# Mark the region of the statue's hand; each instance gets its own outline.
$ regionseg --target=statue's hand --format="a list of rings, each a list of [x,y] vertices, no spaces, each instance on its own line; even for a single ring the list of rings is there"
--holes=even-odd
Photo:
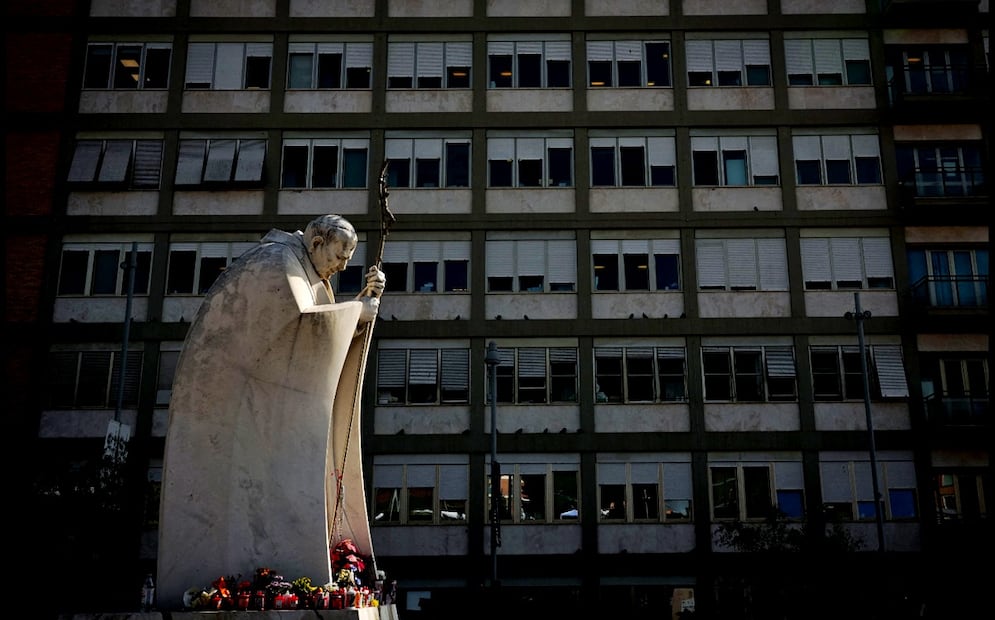
[[[363,292],[360,296],[371,295],[375,297],[380,297],[385,289],[385,275],[376,265],[370,267],[366,275],[366,286]]]
[[[379,310],[380,300],[378,297],[365,297],[360,300],[363,304],[359,322],[361,324],[372,322],[376,319]]]

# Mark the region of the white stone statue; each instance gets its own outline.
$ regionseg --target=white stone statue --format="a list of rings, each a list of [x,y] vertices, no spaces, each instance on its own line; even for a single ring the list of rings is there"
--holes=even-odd
[[[361,462],[359,401],[370,338],[386,279],[376,265],[366,272],[366,288],[355,300],[336,303],[328,278],[346,268],[358,244],[354,227],[339,215],[326,215],[311,221],[303,232],[270,231],[259,244],[231,264],[210,289],[189,329],[175,373],[165,448],[158,545],[157,598],[161,609],[180,609],[186,589],[208,585],[220,576],[241,575],[250,578],[256,568],[270,567],[290,580],[307,575],[316,585],[332,581],[329,548],[349,537],[364,554],[373,555]]]

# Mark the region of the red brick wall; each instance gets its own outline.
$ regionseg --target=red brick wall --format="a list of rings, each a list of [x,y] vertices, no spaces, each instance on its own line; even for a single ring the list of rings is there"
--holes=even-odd
[[[47,236],[40,234],[35,235],[8,235],[5,240],[5,259],[6,269],[5,276],[6,314],[4,321],[11,323],[26,323],[35,321],[38,316],[44,272],[44,267]]]
[[[72,39],[71,34],[59,33],[8,33],[6,40],[6,103],[8,112],[58,112],[64,109]]]
[[[6,175],[5,196],[5,210],[8,215],[47,215],[52,212],[53,188],[56,181],[56,170],[58,158],[59,136],[58,132],[36,133],[8,133],[5,142]]]

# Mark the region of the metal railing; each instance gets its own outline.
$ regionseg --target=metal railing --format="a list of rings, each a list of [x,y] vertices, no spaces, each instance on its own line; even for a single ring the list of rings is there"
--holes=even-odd
[[[942,393],[934,393],[925,397],[924,402],[927,418],[934,423],[946,425],[982,425],[986,423],[990,415],[990,402],[987,393],[976,397],[968,394],[954,396]]]
[[[912,299],[921,306],[932,308],[988,308],[989,277],[979,275],[957,276],[929,275],[923,277],[911,285],[910,292]]]

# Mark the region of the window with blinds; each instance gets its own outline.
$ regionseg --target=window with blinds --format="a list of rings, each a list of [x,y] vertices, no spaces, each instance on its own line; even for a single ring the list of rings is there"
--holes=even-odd
[[[569,88],[571,84],[571,42],[568,34],[549,40],[497,40],[493,38],[488,41],[488,80],[489,88]]]
[[[469,289],[469,264],[471,249],[470,241],[456,240],[420,241],[392,240],[385,248],[382,268],[392,291],[415,293],[466,293]]]
[[[154,190],[159,188],[162,163],[163,139],[80,139],[76,143],[67,181],[72,184],[84,184],[111,189]]]
[[[554,292],[573,292],[576,287],[576,242],[571,239],[523,239],[519,240],[487,240],[486,251],[488,292],[508,292],[531,293]]]
[[[262,184],[266,150],[266,138],[232,137],[219,137],[207,139],[180,139],[179,144],[179,153],[175,178],[176,185],[185,186],[238,184],[256,187]]]
[[[872,84],[869,45],[867,38],[792,38],[785,34],[785,59],[789,86],[863,86]]]
[[[710,239],[696,239],[696,262],[699,291],[785,291],[789,289],[785,240],[781,238],[750,238]]]
[[[820,458],[820,475],[823,500],[829,517],[844,521],[872,521],[876,519],[876,507],[870,461],[853,457],[846,453],[821,453]],[[918,515],[916,495],[917,482],[914,463],[911,455],[879,453],[877,458],[878,476],[883,493],[880,502],[884,519],[889,521],[912,519]]]
[[[698,186],[758,186],[779,185],[778,153],[775,135],[725,135],[721,136],[691,135],[693,185]]]
[[[143,89],[168,89],[172,43],[167,41],[155,42],[130,41],[113,43],[109,42],[90,42],[87,47],[83,81],[83,89],[118,89],[122,90]]]
[[[806,290],[894,289],[894,272],[889,237],[863,237],[804,237],[800,240],[803,276]]]
[[[604,41],[598,40],[586,42],[588,85],[594,88],[615,87],[621,88],[638,87],[671,87],[670,48],[670,41],[642,41],[636,40]]]
[[[381,348],[378,353],[377,376],[377,401],[379,405],[415,405],[456,404],[469,402],[469,350],[464,348],[388,349]]]
[[[235,90],[254,89],[269,89],[272,54],[272,42],[206,42],[192,41],[188,44],[185,89]]]
[[[796,171],[796,180],[799,185],[880,185],[882,181],[879,142],[877,135],[863,134],[843,135],[793,135],[793,148]]]
[[[771,86],[771,67],[769,41],[765,39],[726,40],[688,39],[685,44],[688,81],[688,85],[692,87],[731,86],[737,87],[752,86]]]
[[[288,45],[288,64],[287,89],[369,89],[371,85],[373,46],[372,42],[310,42],[296,41],[292,39]]]
[[[396,463],[390,458],[375,459],[373,470],[373,525],[437,525],[456,524],[466,521],[468,505],[468,466],[466,462],[452,462],[430,463],[422,462],[431,457],[419,455],[412,463]],[[450,456],[451,461],[458,460]]]
[[[498,347],[499,362],[496,368],[497,402],[520,404],[576,403],[577,399],[578,380],[577,351],[575,347],[528,347],[508,348]],[[488,403],[490,402],[489,383],[485,388]]]
[[[601,136],[594,130],[589,140],[591,155],[591,187],[672,187],[676,185],[676,159],[674,136]]]
[[[797,399],[797,380],[793,349],[789,347],[777,346],[743,347],[726,347],[708,346],[702,348],[702,360],[704,380],[704,401],[749,402],[764,402],[793,401]]]
[[[390,40],[388,44],[387,75],[387,89],[452,89],[469,88],[471,83],[472,49],[472,41],[402,41]]]
[[[591,243],[594,283],[593,290],[598,291],[633,291],[637,290],[672,291],[680,290],[680,239],[593,239]]]
[[[594,350],[595,372],[595,403],[682,402],[687,401],[685,351],[683,347],[651,347],[596,346]]]
[[[127,352],[126,363],[122,364],[123,357],[120,351],[91,351],[58,351],[49,354],[49,375],[48,406],[57,409],[102,409],[117,408],[119,390],[122,396],[121,405],[128,408],[138,407],[143,351],[131,351]],[[124,370],[122,380],[122,365]]]
[[[398,137],[388,132],[385,142],[386,156],[389,162],[388,175],[388,183],[390,187],[405,188],[462,188],[469,187],[470,179],[470,161],[471,139],[469,133],[462,133],[458,135],[423,137]]]
[[[787,519],[801,519],[805,518],[804,501],[804,483],[803,466],[801,460],[741,461],[718,457],[709,460],[709,480],[712,518],[716,521],[727,520],[749,520],[758,521],[771,518],[776,515]]]
[[[308,138],[286,137],[283,142],[283,151],[281,181],[281,187],[297,189],[342,189],[365,188],[367,183],[369,139],[364,137],[334,137]]]
[[[616,460],[617,456],[601,456],[597,464],[599,515],[599,521],[640,522],[682,522],[690,520],[692,501],[691,464],[686,456],[660,454],[659,461],[637,460],[650,458],[654,455],[642,455],[626,461]]]
[[[573,187],[573,138],[564,136],[531,136],[519,137],[489,136],[487,142],[488,176],[488,187],[496,188],[501,187]]]
[[[128,263],[129,255],[132,250],[132,243],[117,243],[95,242],[93,243],[64,243],[61,257],[57,292],[58,296],[82,296],[127,295],[128,280],[127,273],[121,266]],[[150,271],[153,248],[153,243],[138,243],[136,247],[137,254],[133,293],[137,295],[147,295],[149,291]]]
[[[814,398],[818,401],[859,400],[864,399],[864,376],[859,347],[854,345],[811,347],[809,352],[811,360]],[[867,381],[868,393],[871,399],[907,398],[909,394],[900,345],[878,345],[867,346]]]
[[[205,295],[214,282],[231,263],[249,249],[258,246],[257,242],[179,242],[170,244],[166,291],[167,295]]]

